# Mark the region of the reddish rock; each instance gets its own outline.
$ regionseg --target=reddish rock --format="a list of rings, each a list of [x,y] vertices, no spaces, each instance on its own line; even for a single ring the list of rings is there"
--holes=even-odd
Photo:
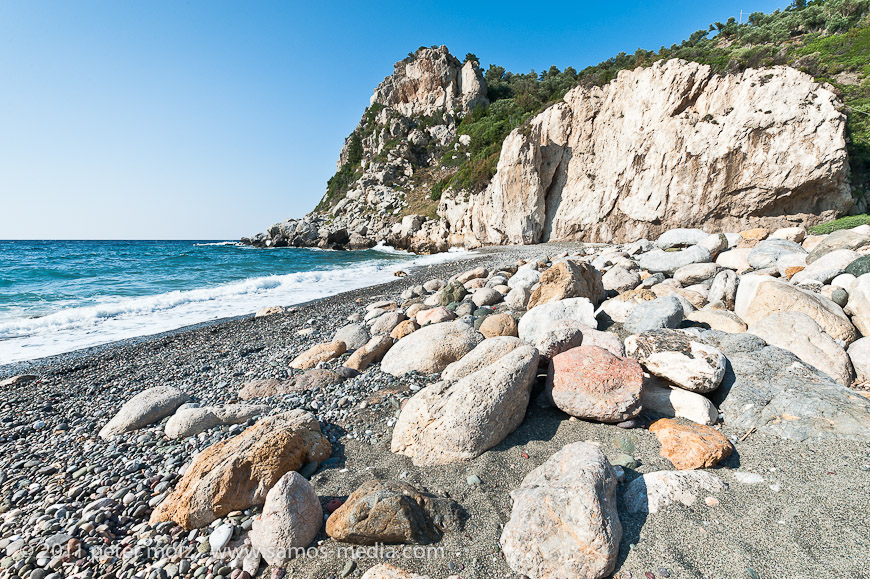
[[[662,446],[660,454],[672,462],[678,470],[690,470],[713,467],[731,454],[733,448],[730,442],[724,435],[715,429],[708,426],[697,424],[681,424],[671,419],[660,419],[649,427],[650,432],[655,433]]]
[[[580,346],[558,354],[552,358],[548,369],[546,392],[556,407],[576,417],[612,423],[622,422],[636,416],[641,410],[640,397],[643,381],[643,369],[635,360],[616,356],[607,350],[597,346]]]

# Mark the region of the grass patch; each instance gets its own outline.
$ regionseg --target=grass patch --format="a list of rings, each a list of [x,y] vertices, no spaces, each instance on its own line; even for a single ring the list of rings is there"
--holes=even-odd
[[[850,229],[861,225],[870,224],[870,215],[865,214],[848,216],[808,228],[809,234],[817,235],[828,234],[834,231],[845,229]]]

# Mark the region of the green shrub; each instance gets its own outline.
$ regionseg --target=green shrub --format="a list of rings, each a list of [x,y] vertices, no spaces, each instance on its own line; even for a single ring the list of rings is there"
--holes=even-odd
[[[836,220],[811,227],[808,230],[810,234],[817,235],[828,234],[834,231],[845,229],[849,229],[866,224],[870,224],[870,215],[864,214],[860,215],[848,216]]]

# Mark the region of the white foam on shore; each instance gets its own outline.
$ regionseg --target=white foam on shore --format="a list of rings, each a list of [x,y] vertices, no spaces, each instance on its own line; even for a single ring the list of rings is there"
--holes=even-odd
[[[300,272],[283,275],[252,278],[208,288],[169,292],[151,296],[108,299],[96,305],[67,308],[38,318],[22,318],[0,321],[0,365],[58,354],[129,338],[155,334],[194,324],[223,318],[250,314],[264,307],[278,305],[287,306],[393,280],[395,271],[465,258],[475,254],[469,253],[449,253],[418,257],[407,261],[376,261],[339,269]]]

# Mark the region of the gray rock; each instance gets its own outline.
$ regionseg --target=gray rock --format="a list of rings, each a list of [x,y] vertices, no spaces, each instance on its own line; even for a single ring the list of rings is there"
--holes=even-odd
[[[831,233],[811,251],[807,258],[807,264],[811,264],[823,256],[835,250],[843,249],[856,250],[863,247],[870,246],[870,236],[861,234],[851,230],[839,230]]]
[[[335,334],[332,341],[343,341],[346,345],[348,351],[356,350],[364,345],[370,338],[368,330],[364,324],[360,323],[353,323],[340,328]]]
[[[234,404],[230,404],[223,406],[214,406],[195,408],[182,408],[175,412],[167,422],[164,429],[166,436],[171,439],[186,438],[220,425],[229,424],[240,424],[260,414],[267,412],[270,408],[264,405]]]
[[[775,266],[780,257],[787,254],[800,254],[804,255],[807,253],[805,249],[795,242],[784,239],[768,239],[759,242],[750,252],[748,258],[749,265],[756,269],[762,269]]]
[[[642,281],[638,272],[629,270],[623,267],[615,266],[602,275],[602,283],[605,291],[615,291],[621,293],[628,290],[636,288]]]
[[[859,396],[819,371],[805,364],[791,352],[765,344],[762,339],[750,334],[729,334],[713,331],[704,331],[700,339],[716,347],[727,357],[729,364],[721,386],[712,400],[717,403],[727,425],[747,431],[754,428],[761,432],[796,441],[806,441],[833,438],[845,438],[870,443],[870,401]]]
[[[571,577],[598,578],[609,576],[616,564],[622,533],[615,497],[617,478],[613,468],[599,448],[589,443],[575,442],[564,447],[524,478],[520,486],[511,493],[513,504],[510,518],[499,540],[507,563],[516,573],[532,577]]]
[[[648,253],[641,255],[638,261],[639,267],[653,273],[661,272],[672,276],[679,268],[696,263],[705,263],[711,261],[711,255],[708,250],[696,245],[694,245],[686,249],[679,251],[672,251],[654,250]]]
[[[371,335],[389,334],[397,325],[406,319],[406,317],[401,311],[392,311],[383,314],[375,319],[375,320],[371,327]]]
[[[472,301],[477,307],[492,305],[502,301],[502,295],[497,291],[487,287],[476,290],[472,296]]]
[[[459,360],[448,365],[441,374],[442,380],[459,380],[490,365],[493,361],[498,359],[525,343],[518,338],[507,336],[502,336],[485,339],[470,352]]]
[[[481,334],[468,325],[460,321],[429,325],[406,336],[397,342],[386,354],[381,362],[381,370],[395,376],[400,376],[412,371],[428,374],[442,371],[451,363],[461,358],[475,347],[484,338]]]
[[[714,263],[699,263],[686,265],[674,272],[673,279],[680,283],[684,287],[702,283],[713,278],[720,268]]]
[[[739,278],[733,270],[725,269],[716,274],[710,287],[707,298],[709,303],[722,302],[728,310],[733,310],[735,302],[739,280]]]
[[[391,445],[392,452],[409,456],[415,465],[424,466],[441,465],[474,458],[496,445],[521,424],[525,414],[538,365],[538,351],[529,346],[522,346],[514,349],[489,365],[455,382],[439,382],[423,389],[407,401],[394,428]]]
[[[157,386],[144,391],[127,401],[118,412],[99,432],[99,436],[104,439],[126,432],[139,429],[154,423],[171,414],[182,404],[189,400],[189,396],[177,389],[169,386]]]
[[[508,286],[513,289],[518,288],[522,288],[531,291],[532,286],[539,282],[541,274],[537,270],[529,268],[522,268],[508,280]]]
[[[699,229],[681,228],[667,230],[659,237],[655,243],[658,248],[663,249],[667,249],[677,247],[686,247],[695,245],[709,237],[709,234]]]
[[[526,310],[532,292],[528,288],[522,287],[515,287],[510,290],[504,299],[507,306],[514,310]]]
[[[856,382],[863,383],[870,381],[870,337],[863,337],[850,344],[847,352],[853,365],[856,375]]]
[[[673,295],[643,302],[633,307],[624,324],[626,331],[635,334],[647,331],[665,328],[675,328],[681,323],[684,317],[684,309],[679,299]]]
[[[269,565],[274,565],[283,563],[293,558],[296,549],[304,549],[315,539],[323,523],[323,512],[317,494],[311,484],[297,472],[291,471],[282,476],[266,495],[262,514],[254,520],[250,535],[252,545]]]
[[[543,304],[537,306],[523,315],[518,324],[518,335],[523,341],[536,347],[540,344],[546,343],[549,339],[549,334],[559,327],[588,327],[597,328],[593,304],[587,298],[570,298]]]
[[[818,258],[794,275],[790,280],[792,284],[802,284],[803,282],[812,280],[823,284],[827,283],[845,271],[848,266],[856,260],[859,256],[857,252],[847,249],[837,249],[829,252]]]

